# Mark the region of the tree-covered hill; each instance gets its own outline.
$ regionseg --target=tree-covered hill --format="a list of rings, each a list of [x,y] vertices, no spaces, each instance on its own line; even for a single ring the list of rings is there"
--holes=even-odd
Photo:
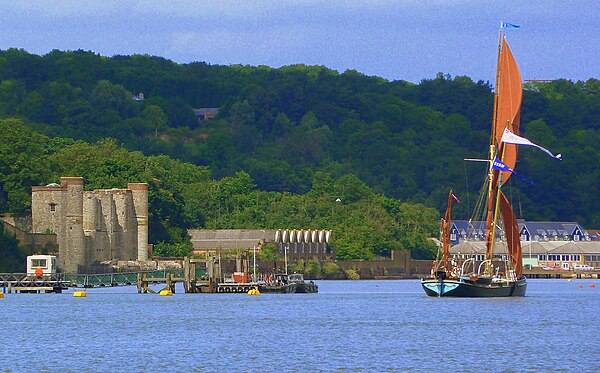
[[[130,182],[145,182],[149,184],[149,241],[155,244],[155,254],[185,256],[192,248],[186,233],[188,228],[303,229],[330,229],[334,231],[333,246],[339,258],[354,259],[369,259],[375,255],[389,256],[391,249],[411,249],[417,258],[432,257],[435,247],[426,238],[436,235],[438,214],[434,209],[417,204],[399,201],[376,193],[351,173],[333,180],[330,174],[320,171],[314,173],[311,189],[303,194],[258,190],[248,173],[240,171],[231,176],[215,179],[208,168],[176,160],[164,155],[146,156],[140,152],[131,152],[120,146],[112,139],[106,139],[94,144],[62,138],[50,138],[33,131],[20,119],[0,119],[0,212],[28,214],[31,187],[59,181],[62,175],[80,175],[84,177],[86,189],[102,189],[126,186]],[[10,237],[4,237],[0,231],[1,252],[16,252]]]
[[[319,66],[294,65],[276,69],[263,66],[214,66],[204,63],[177,64],[164,58],[140,55],[107,57],[84,51],[54,51],[44,56],[33,55],[21,50],[12,49],[0,52],[0,117],[20,117],[33,129],[48,136],[96,142],[110,136],[130,150],[140,151],[149,156],[167,155],[181,161],[208,167],[214,178],[233,177],[244,171],[260,191],[309,195],[319,175],[328,174],[335,182],[345,175],[354,175],[375,193],[399,200],[420,203],[442,210],[447,192],[450,187],[466,201],[455,207],[456,218],[467,218],[484,171],[479,164],[465,164],[464,158],[486,156],[493,100],[491,84],[464,77],[439,76],[414,84],[366,76],[355,71],[338,72]],[[511,178],[519,216],[532,220],[577,220],[587,227],[600,227],[600,202],[592,196],[598,195],[598,144],[600,125],[600,82],[594,78],[584,82],[527,83],[522,110],[522,133],[531,140],[565,156],[560,163],[532,149],[522,149],[517,171],[536,183],[532,186]],[[193,108],[218,107],[220,111],[217,119],[199,122],[193,113]],[[132,100],[141,92],[145,95],[143,101]]]

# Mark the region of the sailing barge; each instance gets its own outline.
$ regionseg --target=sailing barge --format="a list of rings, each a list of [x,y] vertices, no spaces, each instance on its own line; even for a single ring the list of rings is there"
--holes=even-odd
[[[516,217],[511,205],[502,188],[514,173],[517,157],[517,146],[521,145],[537,147],[556,159],[561,159],[561,155],[554,156],[551,152],[519,136],[520,124],[520,112],[522,97],[522,85],[520,73],[513,55],[507,43],[501,24],[498,47],[498,59],[494,100],[494,112],[489,147],[489,155],[487,159],[478,161],[488,162],[488,170],[482,189],[483,195],[480,199],[479,210],[485,218],[485,232],[486,250],[485,259],[478,263],[473,257],[460,262],[461,258],[449,258],[450,227],[452,200],[457,199],[451,191],[449,192],[446,212],[441,221],[441,246],[438,258],[433,264],[431,277],[422,279],[421,283],[426,295],[440,297],[499,297],[524,296],[527,288],[527,280],[523,274],[521,241]],[[494,249],[498,235],[502,236],[509,255],[494,256]],[[496,229],[503,229],[503,234],[499,235]],[[476,210],[474,217],[479,215]]]

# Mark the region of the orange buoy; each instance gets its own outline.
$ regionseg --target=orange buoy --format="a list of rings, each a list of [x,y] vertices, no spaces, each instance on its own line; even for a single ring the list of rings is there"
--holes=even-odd
[[[582,285],[578,285],[578,288],[583,288],[583,286]]]
[[[0,292],[0,299],[4,298],[4,293]]]
[[[595,288],[595,284],[590,284],[589,287],[591,288]]]

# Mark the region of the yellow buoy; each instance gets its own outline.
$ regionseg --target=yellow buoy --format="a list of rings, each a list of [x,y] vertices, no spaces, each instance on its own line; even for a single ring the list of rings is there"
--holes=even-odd
[[[73,293],[73,297],[86,297],[87,295],[87,293],[86,292],[82,290],[83,291],[74,291]]]
[[[571,282],[572,282],[572,279],[569,279],[566,281]]]
[[[172,291],[167,289],[164,289],[159,292],[160,297],[161,296],[171,296],[173,295]]]
[[[256,288],[253,288],[249,290],[247,294],[250,295],[260,295],[260,291]]]

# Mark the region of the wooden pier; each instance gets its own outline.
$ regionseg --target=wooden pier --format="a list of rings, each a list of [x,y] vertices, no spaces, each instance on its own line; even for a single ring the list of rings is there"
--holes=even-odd
[[[0,274],[0,288],[2,288],[4,293],[60,293],[73,285],[69,280],[66,280],[62,274],[57,274],[41,276],[29,275],[25,273],[17,273],[15,274]]]
[[[241,278],[232,275],[231,279],[223,279],[220,266],[220,259],[215,255],[207,255],[206,259],[193,259],[186,257],[183,262],[183,268],[133,272],[124,272],[97,274],[57,274],[45,275],[17,274],[0,274],[0,289],[4,287],[4,292],[59,293],[70,288],[93,288],[123,286],[137,286],[138,293],[159,293],[163,290],[175,293],[177,283],[182,283],[185,293],[247,293],[258,284],[249,282],[245,274]],[[165,284],[160,290],[154,290],[151,285]]]

